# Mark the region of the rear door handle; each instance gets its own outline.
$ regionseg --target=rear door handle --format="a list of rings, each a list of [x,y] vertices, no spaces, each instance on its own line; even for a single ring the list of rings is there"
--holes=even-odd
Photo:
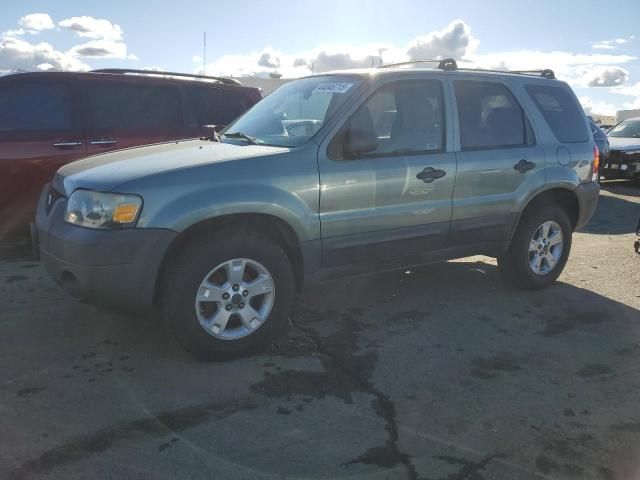
[[[59,148],[70,148],[75,147],[82,146],[83,143],[80,141],[60,141],[55,143],[54,142],[53,146]]]
[[[93,145],[112,145],[117,143],[117,141],[112,139],[100,139],[98,140],[94,140],[90,141],[90,144]]]
[[[437,179],[444,177],[447,173],[443,170],[435,169],[431,167],[426,167],[425,169],[416,175],[416,177],[426,183],[430,183]]]
[[[537,165],[533,162],[530,162],[524,159],[521,159],[515,166],[514,164],[514,169],[522,173],[524,173],[527,171],[534,169]]]

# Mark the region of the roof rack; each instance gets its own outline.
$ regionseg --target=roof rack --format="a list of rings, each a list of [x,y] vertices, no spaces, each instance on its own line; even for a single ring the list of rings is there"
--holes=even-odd
[[[443,70],[457,70],[457,64],[455,59],[451,58],[447,58],[443,59],[431,59],[417,60],[387,64],[378,68],[387,68],[408,65],[426,63],[438,63],[437,68]]]
[[[462,67],[458,67],[456,60],[452,58],[446,58],[444,59],[434,59],[416,60],[389,64],[381,66],[380,68],[385,68],[424,63],[437,63],[437,69],[448,71],[462,70],[467,71],[489,72],[496,73],[506,73],[539,76],[548,79],[556,79],[554,72],[550,69],[518,70],[511,71],[503,70],[478,69]]]
[[[130,73],[161,76],[164,76],[194,78],[214,80],[224,84],[233,85],[242,85],[240,81],[232,78],[192,74],[173,72],[150,70],[119,68],[107,68],[105,69],[99,69],[93,70],[90,72],[97,73],[123,74]]]

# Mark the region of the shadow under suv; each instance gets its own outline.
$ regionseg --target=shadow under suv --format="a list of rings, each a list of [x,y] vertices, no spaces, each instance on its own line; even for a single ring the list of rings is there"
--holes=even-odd
[[[290,82],[266,98],[222,132],[221,142],[193,140],[128,150],[79,161],[61,168],[42,193],[36,218],[42,259],[51,276],[69,292],[95,302],[138,310],[158,307],[181,344],[201,359],[232,357],[261,347],[286,326],[288,312],[297,290],[318,280],[405,267],[476,254],[498,257],[500,271],[512,284],[531,289],[546,287],[560,275],[569,255],[573,231],[586,224],[595,210],[599,192],[597,180],[598,153],[585,115],[568,84],[555,80],[552,72],[495,72],[458,69],[454,60],[442,60],[437,68],[388,68],[320,74]]]

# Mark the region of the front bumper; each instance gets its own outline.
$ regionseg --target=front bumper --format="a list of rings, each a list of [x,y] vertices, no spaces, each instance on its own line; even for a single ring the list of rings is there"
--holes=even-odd
[[[628,153],[616,150],[611,150],[610,154],[602,164],[602,175],[608,179],[629,179],[640,178],[640,154],[634,153]]]
[[[72,295],[94,303],[129,311],[142,312],[150,310],[153,306],[156,283],[162,261],[169,246],[177,234],[173,231],[165,229],[138,228],[115,230],[94,230],[69,224],[63,218],[67,199],[59,196],[49,209],[46,205],[49,189],[47,185],[40,198],[36,216],[37,241],[41,259],[47,271],[62,288]]]
[[[588,223],[593,215],[597,206],[598,198],[599,198],[600,186],[597,182],[587,182],[579,185],[575,190],[579,205],[579,214],[576,223],[575,230],[580,229]]]

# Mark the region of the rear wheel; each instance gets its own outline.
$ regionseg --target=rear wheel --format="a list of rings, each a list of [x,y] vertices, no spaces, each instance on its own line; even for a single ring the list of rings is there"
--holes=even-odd
[[[269,238],[258,233],[248,232],[220,231],[213,238],[209,236],[189,241],[171,263],[164,276],[162,305],[165,317],[174,335],[183,346],[198,358],[206,360],[230,358],[249,353],[264,347],[271,339],[285,328],[288,312],[295,293],[294,278],[290,262],[284,250]]]
[[[565,211],[557,206],[544,206],[533,211],[528,212],[519,224],[511,244],[507,253],[498,259],[499,269],[507,281],[525,289],[537,289],[546,287],[555,281],[561,273],[567,261],[571,246],[572,238],[572,230],[570,221]]]

